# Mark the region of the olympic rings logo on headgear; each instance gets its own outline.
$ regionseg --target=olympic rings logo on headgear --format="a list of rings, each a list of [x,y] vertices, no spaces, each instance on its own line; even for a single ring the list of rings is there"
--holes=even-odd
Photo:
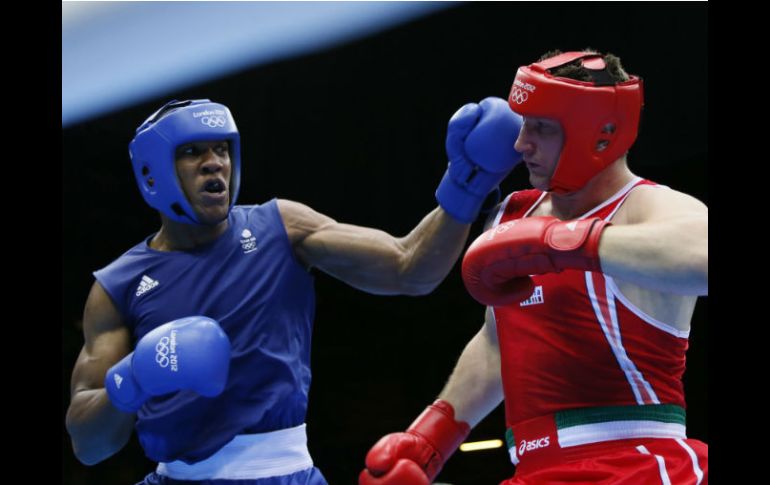
[[[556,55],[529,65],[519,66],[509,96],[509,105],[513,111],[524,117],[542,117],[558,121],[565,138],[556,167],[551,177],[547,190],[562,194],[574,192],[585,186],[588,181],[627,152],[636,140],[643,103],[643,87],[641,78],[629,74],[627,80],[616,79],[610,74],[603,54],[591,51],[571,51]],[[559,68],[578,61],[589,77],[583,80],[553,75]],[[608,122],[616,128],[612,133],[604,132]],[[528,100],[525,92],[542,94]]]
[[[208,126],[212,128],[219,127],[225,127],[225,116],[206,116],[201,118],[201,123]]]
[[[511,91],[509,99],[514,102],[518,104],[522,104],[527,101],[528,97],[528,93],[520,88],[515,86]]]
[[[240,137],[232,115],[226,106],[206,99],[195,99],[182,101],[172,100],[151,115],[137,128],[135,138],[129,143],[129,153],[136,181],[142,196],[148,205],[162,213],[171,220],[187,224],[202,224],[202,223],[180,186],[175,168],[175,150],[179,145],[190,142],[224,140],[228,140],[231,163],[230,200],[228,211],[232,210],[237,201],[240,185]],[[170,354],[174,353],[173,341]],[[175,365],[172,359],[170,367]]]
[[[169,337],[163,336],[156,345],[156,362],[163,368],[167,367],[170,362],[168,355],[170,350],[169,345]]]

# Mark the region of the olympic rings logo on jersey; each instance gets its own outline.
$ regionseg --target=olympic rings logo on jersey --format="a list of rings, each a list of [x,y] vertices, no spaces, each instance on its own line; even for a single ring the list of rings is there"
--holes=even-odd
[[[524,90],[518,87],[514,87],[511,91],[509,98],[509,100],[518,104],[522,104],[527,101],[528,97],[528,93]]]
[[[170,342],[169,337],[163,336],[156,345],[156,362],[163,368],[167,367],[170,362],[168,355],[170,351],[169,342]]]
[[[212,128],[219,127],[224,127],[226,121],[224,116],[206,116],[201,118],[201,123]]]

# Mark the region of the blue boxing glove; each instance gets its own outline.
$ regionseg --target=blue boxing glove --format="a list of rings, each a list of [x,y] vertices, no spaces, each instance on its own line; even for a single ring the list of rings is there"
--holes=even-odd
[[[231,351],[230,340],[215,320],[201,316],[193,316],[176,320],[162,325],[147,333],[137,344],[135,350],[109,369],[105,378],[105,386],[108,396],[115,407],[124,412],[136,412],[150,397],[186,389],[208,397],[216,396],[224,390],[228,375]]]
[[[440,206],[454,218],[464,223],[472,223],[476,218],[487,195],[498,187],[500,183],[521,159],[521,154],[513,149],[523,122],[521,116],[513,112],[506,101],[500,98],[487,97],[478,104],[472,103],[466,104],[453,115],[449,122],[446,141],[446,149],[449,160],[449,166],[436,191],[436,198]]]

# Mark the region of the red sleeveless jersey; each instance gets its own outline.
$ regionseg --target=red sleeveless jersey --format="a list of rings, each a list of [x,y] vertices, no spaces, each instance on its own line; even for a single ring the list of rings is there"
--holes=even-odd
[[[513,426],[525,420],[570,409],[603,406],[666,404],[685,406],[682,376],[684,372],[688,333],[648,316],[624,297],[611,277],[601,273],[567,270],[560,273],[533,276],[535,291],[526,301],[493,309],[500,347],[507,427]],[[495,220],[495,225],[528,216],[544,196],[544,191],[526,190],[509,194]],[[656,185],[650,181],[636,178],[613,196],[579,218],[595,217],[610,220],[632,189],[640,185]]]

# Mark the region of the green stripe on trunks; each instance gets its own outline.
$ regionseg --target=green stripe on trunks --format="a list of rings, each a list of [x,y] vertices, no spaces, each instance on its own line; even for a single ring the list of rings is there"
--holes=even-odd
[[[653,421],[686,425],[686,412],[681,406],[666,404],[655,404],[640,406],[616,406],[585,408],[557,412],[555,416],[557,430],[582,425],[616,421]]]

